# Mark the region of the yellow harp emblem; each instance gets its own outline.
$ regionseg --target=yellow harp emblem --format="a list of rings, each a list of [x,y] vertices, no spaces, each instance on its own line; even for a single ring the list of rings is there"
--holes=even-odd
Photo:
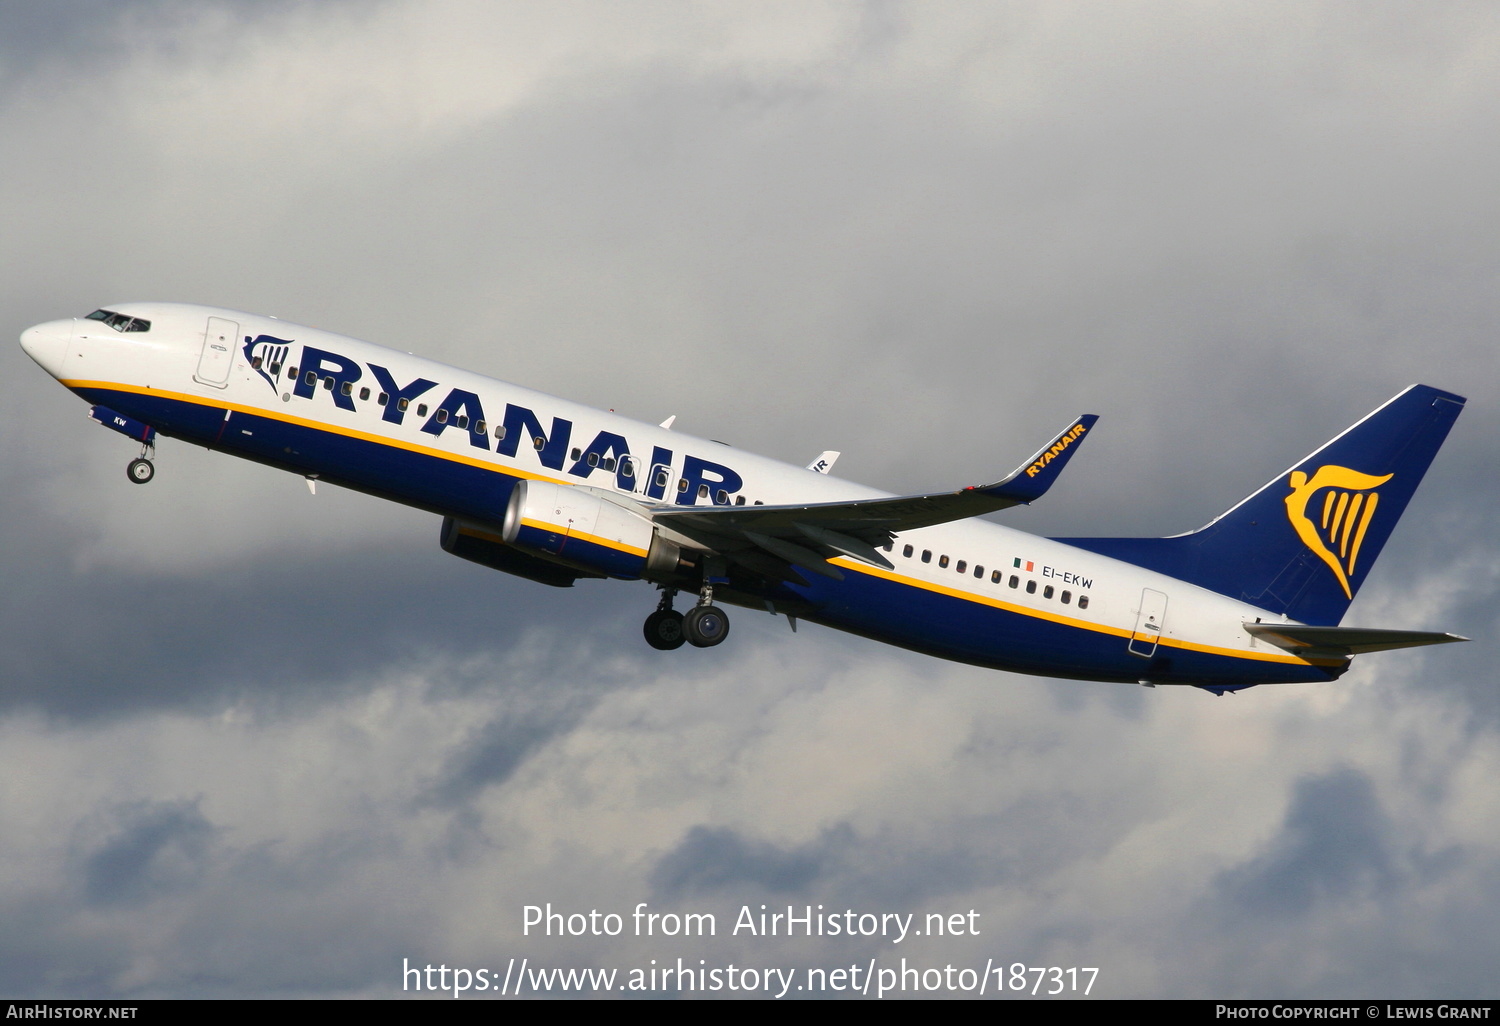
[[[1374,515],[1379,497],[1377,488],[1395,475],[1373,476],[1336,465],[1324,465],[1310,477],[1304,471],[1294,471],[1289,478],[1290,493],[1285,499],[1289,520],[1304,544],[1328,565],[1339,581],[1347,597],[1353,598],[1349,579],[1354,574],[1362,542]],[[1310,516],[1308,508],[1316,492],[1326,489],[1319,508],[1316,503]]]

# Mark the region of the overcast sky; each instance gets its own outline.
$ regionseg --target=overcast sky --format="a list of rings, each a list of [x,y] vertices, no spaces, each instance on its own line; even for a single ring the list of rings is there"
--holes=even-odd
[[[586,582],[562,592],[483,569],[442,553],[435,518],[164,440],[149,488],[126,481],[130,442],[102,429],[11,341],[0,352],[0,993],[13,997],[397,996],[403,962],[498,970],[513,956],[565,968],[689,964],[836,968],[850,964],[1099,966],[1096,996],[1496,997],[1500,944],[1500,569],[1496,329],[1500,316],[1500,9],[1492,4],[435,3],[0,2],[0,314],[12,341],[27,325],[133,299],[196,302],[277,315],[397,347],[795,462],[839,448],[841,475],[896,492],[992,481],[1078,411],[1103,416],[1094,438],[1046,500],[1003,519],[1038,534],[1171,534],[1198,526],[1413,381],[1464,393],[1471,401],[1345,622],[1465,633],[1472,644],[1361,658],[1342,682],[1227,695],[1038,679],[963,667],[742,610],[722,648],[656,653],[639,636],[655,595],[645,584]],[[880,913],[979,912],[977,937],[771,939],[729,935],[735,912],[763,904]],[[522,936],[524,905],[716,913],[720,935],[708,940]]]

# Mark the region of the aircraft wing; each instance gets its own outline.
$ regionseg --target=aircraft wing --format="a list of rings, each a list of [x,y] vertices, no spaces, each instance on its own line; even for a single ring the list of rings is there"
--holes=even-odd
[[[654,521],[755,570],[791,580],[801,579],[787,574],[791,564],[838,579],[843,575],[825,561],[841,554],[890,569],[893,564],[877,550],[899,532],[961,520],[1031,502],[1051,487],[1098,416],[1089,414],[1077,418],[1006,478],[993,484],[949,492],[804,505],[681,507],[656,507],[649,512]]]

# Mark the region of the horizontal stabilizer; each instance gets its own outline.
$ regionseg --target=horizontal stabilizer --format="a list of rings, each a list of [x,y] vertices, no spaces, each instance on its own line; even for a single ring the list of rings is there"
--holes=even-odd
[[[1352,655],[1371,652],[1465,641],[1470,639],[1448,633],[1286,624],[1244,623],[1245,630],[1258,638],[1294,653],[1304,652],[1309,649],[1332,650]]]

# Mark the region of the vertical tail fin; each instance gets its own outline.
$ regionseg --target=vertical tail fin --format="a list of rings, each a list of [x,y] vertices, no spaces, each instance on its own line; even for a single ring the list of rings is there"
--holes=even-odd
[[[1338,625],[1464,405],[1465,398],[1424,385],[1413,385],[1204,527],[1188,534],[1160,539],[1057,539],[1066,543],[1170,575],[1308,624]]]

